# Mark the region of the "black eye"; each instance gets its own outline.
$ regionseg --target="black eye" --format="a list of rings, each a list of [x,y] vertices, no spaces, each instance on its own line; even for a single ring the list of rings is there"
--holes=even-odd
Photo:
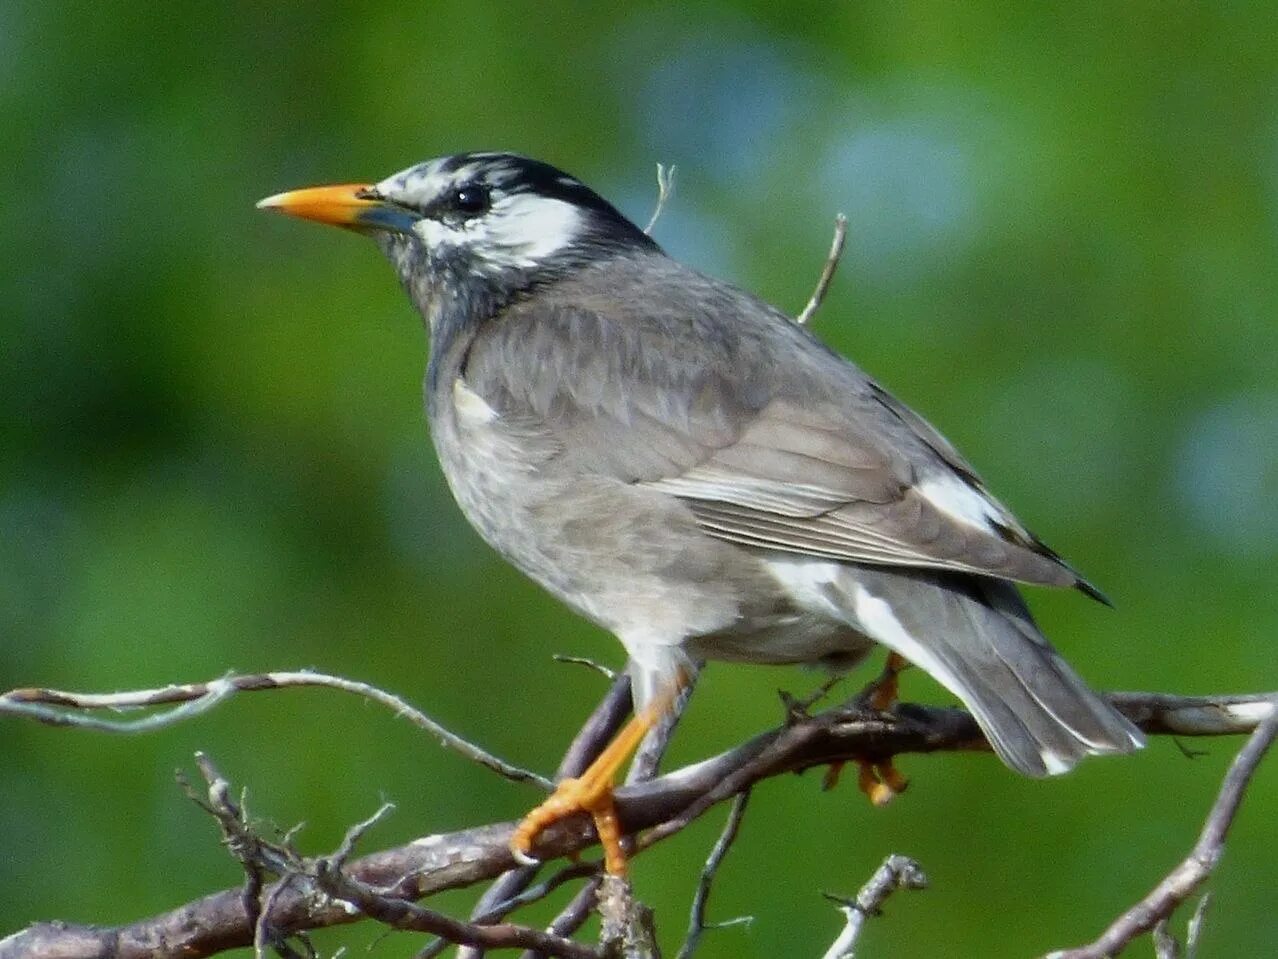
[[[451,204],[455,210],[464,216],[471,217],[479,215],[487,211],[490,206],[490,197],[486,188],[476,183],[459,187],[454,191]]]

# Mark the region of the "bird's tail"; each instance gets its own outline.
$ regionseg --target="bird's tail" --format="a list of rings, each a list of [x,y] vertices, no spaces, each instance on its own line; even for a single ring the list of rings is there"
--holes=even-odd
[[[969,707],[997,754],[1011,769],[1036,777],[1066,772],[1087,754],[1129,753],[1145,745],[1142,733],[1086,685],[1040,633],[1016,588],[1008,582],[967,575],[848,566],[830,597],[857,629],[926,670]]]

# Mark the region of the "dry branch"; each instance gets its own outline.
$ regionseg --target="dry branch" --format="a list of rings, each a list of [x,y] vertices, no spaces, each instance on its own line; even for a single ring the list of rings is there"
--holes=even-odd
[[[824,955],[822,959],[854,959],[854,949],[866,919],[879,914],[888,898],[898,889],[920,890],[927,888],[928,880],[917,862],[905,856],[890,854],[853,899],[845,899],[827,894],[828,898],[839,903],[846,920],[844,928]]]
[[[961,709],[901,704],[890,714],[871,712],[851,704],[815,715],[793,714],[782,725],[730,751],[647,782],[626,785],[617,792],[620,819],[631,833],[647,830],[636,845],[639,851],[674,833],[715,804],[733,797],[760,780],[811,767],[856,758],[887,758],[899,753],[989,749],[972,717]],[[246,907],[241,889],[227,889],[168,912],[121,927],[96,927],[57,923],[39,923],[0,941],[0,959],[94,957],[191,959],[254,943],[255,918]],[[367,855],[350,863],[344,871],[352,880],[385,891],[409,903],[445,889],[466,887],[492,879],[515,867],[508,845],[515,824],[501,823],[421,838],[403,847]],[[1249,733],[1275,715],[1275,696],[1176,697],[1159,694],[1124,693],[1111,697],[1116,706],[1148,733],[1186,736]],[[360,917],[350,907],[304,894],[297,888],[263,890],[274,898],[270,926],[284,934],[352,922]],[[597,842],[587,817],[577,817],[556,825],[543,834],[535,851],[544,860],[581,852]],[[65,709],[79,701],[101,707],[103,699],[27,689],[19,698],[28,704],[54,700]],[[591,735],[602,735],[624,698],[614,686],[605,718],[592,717]],[[169,687],[168,702],[199,700],[201,686]],[[253,676],[226,680],[254,689]]]

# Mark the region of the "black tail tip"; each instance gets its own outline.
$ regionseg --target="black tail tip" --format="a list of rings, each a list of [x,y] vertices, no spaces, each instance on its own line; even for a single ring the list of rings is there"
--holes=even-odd
[[[1110,608],[1114,608],[1114,604],[1109,597],[1085,579],[1079,577],[1074,584],[1075,588],[1090,598]]]

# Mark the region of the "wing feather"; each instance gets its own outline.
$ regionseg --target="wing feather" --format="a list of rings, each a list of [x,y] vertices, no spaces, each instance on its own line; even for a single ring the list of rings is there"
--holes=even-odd
[[[706,534],[746,546],[868,564],[946,569],[1054,585],[1078,585],[1078,575],[1044,547],[991,495],[951,444],[925,421],[777,311],[733,289],[663,259],[660,268],[676,275],[652,276],[653,260],[627,274],[625,263],[610,262],[607,296],[585,274],[543,290],[540,300],[517,304],[476,334],[465,361],[466,380],[500,416],[539,422],[556,454],[540,467],[550,475],[602,474],[682,499]],[[927,496],[938,485],[977,507],[963,513]]]

